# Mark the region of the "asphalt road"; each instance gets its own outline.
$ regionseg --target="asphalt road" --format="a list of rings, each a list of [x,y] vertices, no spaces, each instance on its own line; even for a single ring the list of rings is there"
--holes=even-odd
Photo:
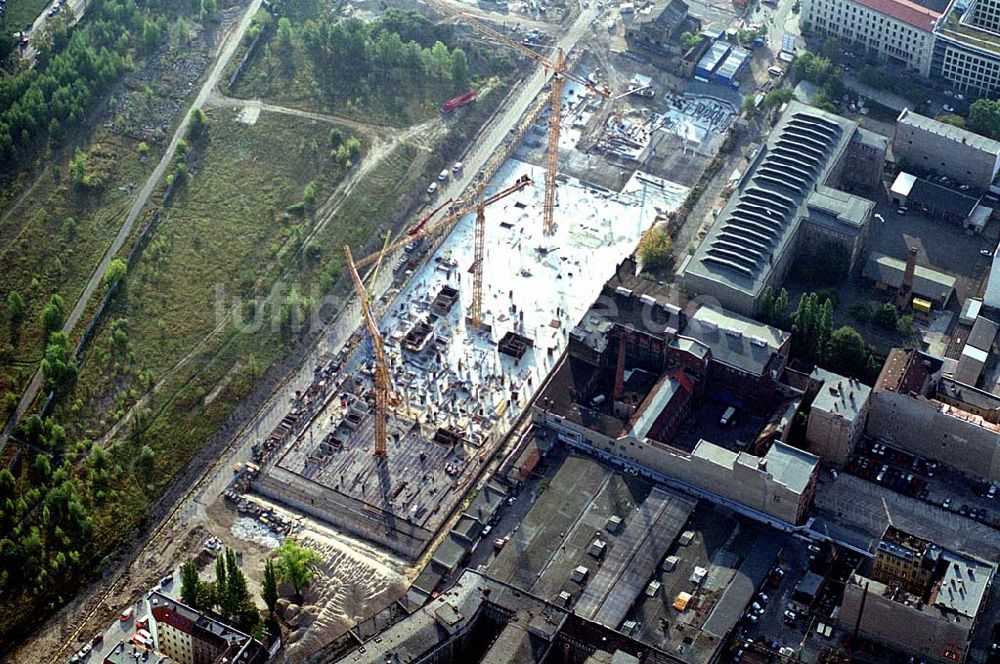
[[[33,39],[36,35],[40,34],[50,19],[48,15],[49,10],[57,4],[57,0],[55,0],[46,6],[35,20],[28,32],[29,43],[23,54],[24,58],[33,66],[37,52],[34,46]],[[74,17],[70,25],[75,25],[83,15],[89,3],[89,0],[66,0],[60,12],[71,11]]]

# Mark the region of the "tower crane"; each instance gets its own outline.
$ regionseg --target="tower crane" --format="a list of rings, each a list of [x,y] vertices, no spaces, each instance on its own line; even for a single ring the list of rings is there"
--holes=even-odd
[[[386,457],[387,420],[389,406],[398,401],[393,390],[392,380],[385,354],[384,343],[371,309],[371,298],[357,270],[349,245],[345,245],[344,250],[355,289],[361,302],[364,321],[372,339],[375,359],[375,441],[374,456],[381,458]],[[378,256],[386,255],[386,248]]]
[[[472,305],[469,316],[471,323],[477,328],[482,322],[482,290],[485,226],[485,208],[500,200],[533,184],[529,176],[523,175],[510,186],[488,197],[484,196],[485,183],[480,181],[477,186],[477,199],[474,204],[459,203],[459,207],[431,224],[430,219],[444,206],[440,206],[418,222],[412,230],[386,245],[382,251],[352,262],[355,270],[378,260],[383,256],[410,243],[441,231],[455,221],[472,212],[476,212],[475,230],[474,234],[473,289]],[[352,259],[348,253],[349,263]]]
[[[600,87],[583,78],[574,75],[567,71],[564,54],[562,48],[557,48],[553,59],[549,59],[515,40],[491,28],[468,14],[454,9],[435,0],[426,0],[429,4],[445,14],[459,18],[477,30],[520,52],[549,70],[553,72],[550,100],[550,117],[547,146],[546,171],[543,211],[543,233],[550,236],[554,231],[554,211],[556,192],[556,179],[558,163],[558,150],[562,105],[562,93],[566,80],[571,80],[606,98],[612,97],[608,87]]]

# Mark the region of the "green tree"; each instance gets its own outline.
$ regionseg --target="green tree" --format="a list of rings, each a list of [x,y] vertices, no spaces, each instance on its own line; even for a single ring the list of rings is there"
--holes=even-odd
[[[971,105],[967,123],[970,130],[981,135],[993,138],[1000,138],[1000,100],[991,100],[983,98],[976,101]]]
[[[772,317],[772,325],[784,329],[789,328],[789,317],[790,309],[789,296],[786,290],[782,287],[774,301]]]
[[[65,321],[64,301],[58,294],[53,294],[48,302],[43,309],[41,315],[41,321],[44,339],[48,341],[49,336],[54,332],[61,330]]]
[[[307,207],[311,210],[315,208],[317,194],[315,181],[311,181],[304,186],[303,195],[303,201]]]
[[[699,44],[702,40],[701,34],[696,34],[685,31],[680,36],[682,48],[686,51],[693,48]]]
[[[794,98],[794,90],[788,87],[774,88],[766,94],[763,103],[768,110],[778,108],[783,104],[787,103]]]
[[[143,25],[142,34],[143,47],[148,51],[153,51],[159,46],[163,39],[163,35],[158,25],[152,21],[146,20]]]
[[[657,271],[666,269],[670,266],[672,258],[672,239],[665,225],[659,224],[649,229],[643,236],[639,244],[638,253],[643,266],[652,271]]]
[[[321,560],[320,555],[314,550],[301,544],[293,539],[287,538],[276,551],[276,559],[275,568],[278,578],[291,584],[297,597],[301,599],[301,592],[311,583],[314,574],[313,565]]]
[[[122,280],[127,275],[127,263],[122,259],[116,258],[111,260],[103,275],[103,281],[106,289],[110,290]]]
[[[192,140],[196,140],[200,138],[204,135],[207,124],[207,117],[203,110],[199,108],[193,108],[190,114],[190,119],[188,131],[188,135]]]
[[[140,470],[147,481],[152,478],[155,467],[155,454],[151,447],[147,445],[143,445],[137,458],[137,465]]]
[[[70,356],[67,336],[62,332],[52,332],[41,363],[41,369],[45,379],[46,388],[50,390],[62,390],[70,388],[74,384],[78,374],[77,366]]]
[[[23,322],[25,311],[25,304],[23,299],[19,292],[15,291],[11,291],[8,295],[7,300],[10,329],[10,334],[12,338],[16,337],[19,330]]]
[[[341,130],[337,127],[332,127],[329,133],[329,144],[331,149],[334,150],[340,146],[343,140],[343,135]]]
[[[71,179],[75,186],[80,189],[88,188],[91,184],[91,178],[88,169],[88,163],[87,156],[78,146],[75,151],[74,156],[70,163],[70,171]]]
[[[452,50],[451,59],[451,74],[453,86],[457,92],[463,92],[469,89],[469,67],[466,55],[462,49],[457,48]]]
[[[896,331],[898,324],[898,312],[896,308],[893,304],[887,303],[875,311],[873,318],[874,322],[881,327],[887,330]]]
[[[848,326],[843,326],[834,331],[831,336],[827,354],[827,363],[836,371],[854,376],[861,376],[867,371],[869,363],[869,355],[863,339],[857,331]]]
[[[199,577],[197,569],[192,561],[188,560],[182,564],[180,571],[181,577],[181,599],[183,603],[196,609],[200,608],[199,596],[201,583]]]
[[[870,322],[872,318],[872,312],[870,306],[863,302],[855,302],[848,306],[848,314],[854,318],[862,322]]]
[[[217,9],[217,4],[216,0],[201,0],[201,15],[203,19],[208,18],[212,16],[216,13]]]
[[[225,555],[221,555],[216,558],[215,567],[215,578],[216,588],[220,590],[218,599],[222,604],[226,603],[222,596],[227,588],[226,581],[226,559]]]
[[[277,579],[274,564],[272,560],[268,559],[265,563],[265,567],[262,581],[261,596],[270,613],[273,615],[278,598]],[[2,498],[2,487],[0,487],[0,498]]]

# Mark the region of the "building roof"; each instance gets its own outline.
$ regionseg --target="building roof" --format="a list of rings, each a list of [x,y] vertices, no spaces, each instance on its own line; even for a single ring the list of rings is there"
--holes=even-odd
[[[605,560],[584,589],[574,609],[577,615],[616,629],[636,599],[644,590],[657,565],[667,552],[694,509],[696,501],[674,492],[654,488],[646,499],[629,518],[626,526]]]
[[[860,4],[880,13],[905,23],[915,28],[929,32],[934,28],[935,21],[940,17],[940,13],[907,0],[858,0]]]
[[[636,413],[628,433],[633,437],[641,441],[646,439],[653,427],[657,419],[677,394],[685,388],[678,379],[665,374],[661,377]]]
[[[987,563],[945,550],[941,556],[941,560],[947,562],[947,567],[937,592],[930,603],[969,618],[975,618],[985,598],[987,587],[996,568]]]
[[[740,184],[739,192],[731,198],[706,236],[684,268],[685,277],[718,282],[728,288],[757,296],[769,279],[772,267],[790,246],[801,219],[804,205],[815,185],[825,183],[829,170],[843,152],[857,127],[852,121],[792,100]],[[695,282],[691,289],[699,290]]]
[[[689,8],[687,4],[682,0],[669,0],[662,10],[655,12],[655,6],[651,12],[641,12],[632,19],[632,25],[635,27],[640,27],[645,24],[654,23],[663,29],[671,32],[677,29],[687,16]]]
[[[941,378],[938,382],[936,388],[937,394],[966,405],[987,412],[1000,411],[1000,397],[968,385],[946,378]]]
[[[723,63],[717,68],[716,75],[718,76],[730,79],[738,73],[750,57],[750,52],[740,47],[733,47]]]
[[[753,375],[763,375],[766,371],[776,368],[771,362],[783,348],[790,337],[789,333],[722,309],[702,305],[691,317],[683,334],[700,342],[711,349],[712,359]]]
[[[709,48],[699,61],[696,68],[710,72],[714,72],[730,51],[731,45],[727,42],[720,39],[713,42]]]
[[[823,385],[817,394],[811,407],[815,411],[819,411],[835,415],[852,422],[856,420],[863,411],[871,393],[871,388],[863,383],[820,368],[816,367],[810,376],[815,380],[822,381]]]
[[[487,524],[493,517],[507,496],[507,492],[502,485],[495,480],[491,479],[487,483],[476,495],[469,506],[465,511],[466,514],[476,519],[483,525]]]
[[[970,217],[978,204],[978,199],[955,190],[918,177],[913,184],[908,199],[908,203],[927,205],[931,209],[945,211],[965,219]]]
[[[1000,141],[988,138],[951,124],[940,122],[936,120],[916,113],[904,107],[897,120],[897,125],[910,126],[931,133],[958,143],[996,155],[1000,156]],[[882,1],[895,2],[899,0],[878,0]]]
[[[236,664],[260,664],[270,658],[267,649],[258,641],[219,619],[190,607],[157,590],[153,590],[147,597],[152,606],[151,613],[152,619],[158,623],[167,624],[204,642],[210,643],[220,650],[220,656]]]
[[[932,269],[917,265],[914,272],[913,294],[930,299],[942,306],[947,303],[954,292],[956,281],[954,277],[948,275]],[[886,284],[893,288],[898,289],[902,283],[906,265],[906,261],[882,254],[872,253],[864,269],[864,276],[874,281]]]
[[[974,324],[967,341],[967,345],[977,349],[989,352],[1000,328],[998,324],[987,318],[979,316]]]
[[[858,232],[869,220],[875,205],[871,200],[822,185],[817,187],[809,196],[807,200],[807,208],[810,221],[841,231]]]
[[[988,357],[988,352],[966,345],[963,349],[954,372],[954,376],[957,381],[968,385],[975,386],[978,382]]]
[[[906,197],[908,197],[917,179],[915,175],[901,171],[897,175],[891,187],[891,193]]]
[[[804,492],[816,470],[819,460],[816,456],[780,442],[775,442],[767,453],[764,458],[767,462],[767,470],[777,482],[784,485],[794,492],[800,494]]]
[[[759,530],[752,546],[740,567],[736,570],[732,580],[724,589],[721,596],[703,626],[703,630],[721,638],[726,636],[741,618],[745,609],[764,580],[782,547],[782,539],[769,532]]]
[[[433,562],[449,571],[455,570],[468,552],[470,548],[470,544],[461,540],[451,533],[442,542],[435,551],[432,558]]]
[[[983,300],[984,305],[995,308],[1000,308],[1000,250],[994,252]]]

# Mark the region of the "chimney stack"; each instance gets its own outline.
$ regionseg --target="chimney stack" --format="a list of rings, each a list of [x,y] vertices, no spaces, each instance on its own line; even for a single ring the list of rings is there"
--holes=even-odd
[[[896,303],[896,307],[901,311],[905,311],[910,305],[912,297],[912,290],[918,250],[914,247],[910,247],[902,282],[897,292]]]
[[[619,402],[623,399],[624,393],[625,348],[625,330],[620,330],[617,364],[615,378],[615,385],[614,389],[613,402]]]

